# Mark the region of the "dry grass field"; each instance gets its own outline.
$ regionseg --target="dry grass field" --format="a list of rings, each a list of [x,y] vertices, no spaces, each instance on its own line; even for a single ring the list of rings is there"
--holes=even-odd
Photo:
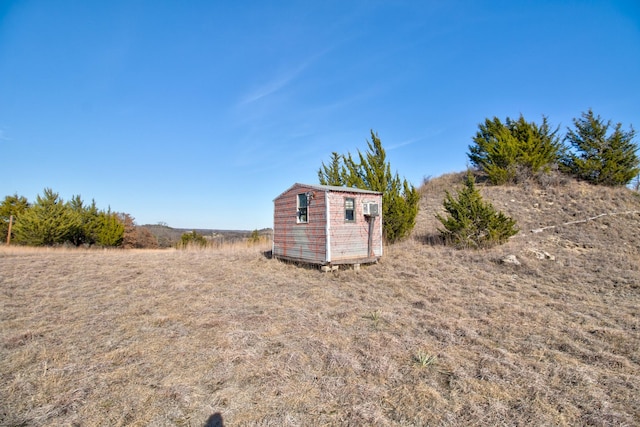
[[[551,186],[479,187],[486,200],[516,219],[522,231],[503,246],[478,252],[453,250],[438,243],[435,213],[442,207],[443,191],[461,184],[461,175],[453,174],[426,182],[421,190],[424,199],[413,238],[388,248],[379,264],[327,273],[267,258],[264,247],[241,247],[205,251],[64,250],[0,247],[0,426],[202,426],[441,425],[457,426],[536,425],[639,426],[640,422],[640,198],[630,190],[600,188],[570,181]],[[505,255],[516,255],[521,265],[501,264]],[[553,226],[535,234],[530,230]]]

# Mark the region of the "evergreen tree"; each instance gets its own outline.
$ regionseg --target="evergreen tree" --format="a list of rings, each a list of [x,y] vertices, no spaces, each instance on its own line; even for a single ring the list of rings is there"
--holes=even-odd
[[[597,117],[590,108],[587,113],[583,113],[581,118],[573,120],[575,129],[569,129],[565,138],[570,144],[570,149],[561,164],[563,170],[572,174],[578,178],[592,183],[613,186],[629,184],[632,179],[640,173],[640,161],[637,154],[638,145],[633,142],[635,132],[632,127],[627,133],[621,129],[621,123],[616,124],[613,133],[607,136],[611,121],[604,122],[599,115]]]
[[[466,177],[463,189],[454,198],[447,190],[443,205],[448,214],[446,218],[438,214],[436,218],[443,224],[444,228],[439,230],[445,241],[459,248],[472,248],[476,249],[489,247],[506,242],[508,238],[516,234],[518,230],[515,226],[515,221],[501,212],[497,212],[491,203],[484,202],[479,192],[475,187],[473,174],[469,172]]]
[[[63,200],[59,197],[58,193],[53,192],[50,188],[45,188],[43,196],[38,195],[35,203],[21,214],[14,228],[16,241],[23,244],[35,246],[49,246],[63,243],[69,240],[72,233],[79,225],[79,218]]]
[[[395,242],[408,236],[415,226],[420,197],[418,191],[410,184],[405,179],[401,182],[397,175],[391,181],[390,191],[383,193],[383,230],[386,241],[391,242]]]
[[[562,155],[563,147],[557,135],[558,129],[552,131],[545,116],[541,125],[531,122],[527,122],[521,114],[518,120],[507,118],[504,124],[496,117],[492,120],[486,119],[484,124],[479,124],[479,129],[473,140],[475,145],[469,146],[468,157],[473,165],[487,174],[490,181],[496,185],[511,183],[534,176],[540,172],[547,173],[558,162]]]
[[[84,203],[79,195],[73,197],[67,202],[67,206],[71,214],[75,216],[74,226],[69,232],[68,238],[70,242],[74,244],[75,246],[79,246],[83,244],[85,240],[84,231],[82,222],[83,218]]]
[[[118,214],[113,212],[109,209],[106,211],[100,211],[98,214],[96,233],[96,239],[95,243],[101,246],[110,247],[117,247],[122,245],[125,231],[125,227]]]
[[[76,246],[96,244],[97,233],[100,226],[99,219],[99,213],[94,200],[92,200],[92,204],[86,207],[80,195],[75,195],[67,202],[71,211],[76,217],[76,226],[70,231],[69,240]]]
[[[342,156],[335,152],[332,152],[331,162],[328,167],[323,162],[321,167],[318,172],[319,181],[321,185],[341,186],[345,186],[345,169],[342,163]]]
[[[27,200],[24,196],[18,196],[17,193],[12,196],[6,196],[0,205],[0,242],[6,241],[8,233],[10,218],[13,217],[13,223],[15,223],[20,215],[29,208],[29,204]],[[12,233],[11,239],[14,235],[13,229],[11,235]]]
[[[97,207],[95,201],[93,198],[91,204],[85,207],[83,211],[83,226],[84,234],[86,241],[89,245],[94,245],[97,241],[97,237],[100,230],[101,225],[100,212]]]
[[[386,159],[386,153],[377,134],[372,129],[371,134],[371,141],[367,141],[368,149],[364,154],[358,150],[358,161],[354,160],[351,154],[340,156],[336,153],[332,153],[332,161],[329,167],[323,164],[318,173],[321,184],[354,187],[383,193],[382,203],[383,229],[384,238],[388,242],[394,242],[408,236],[415,225],[415,221],[418,211],[419,195],[415,187],[399,177],[398,173],[392,174],[390,166]]]

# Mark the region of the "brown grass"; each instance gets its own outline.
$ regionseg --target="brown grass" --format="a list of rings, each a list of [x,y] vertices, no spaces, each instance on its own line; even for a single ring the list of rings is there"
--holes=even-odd
[[[0,247],[0,425],[204,426],[213,414],[220,414],[226,426],[247,425],[636,425],[640,423],[640,214],[621,214],[533,233],[528,230],[609,212],[640,210],[640,199],[629,190],[599,188],[571,182],[562,187],[480,187],[486,198],[517,220],[523,231],[505,245],[484,252],[458,251],[432,243],[438,225],[432,216],[441,205],[443,190],[459,184],[455,175],[428,182],[423,188],[422,209],[414,238],[388,248],[380,263],[362,269],[323,273],[264,257],[265,246],[203,251],[132,251],[42,250]],[[515,254],[523,264],[513,267],[498,262],[506,254]]]

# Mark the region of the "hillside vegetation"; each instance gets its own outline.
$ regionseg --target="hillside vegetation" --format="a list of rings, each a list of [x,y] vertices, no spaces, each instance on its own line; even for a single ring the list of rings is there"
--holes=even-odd
[[[180,243],[182,236],[186,233],[196,232],[197,234],[202,236],[209,242],[210,246],[223,246],[249,240],[251,239],[252,231],[242,230],[226,230],[204,229],[188,229],[174,228],[161,224],[147,224],[140,227],[146,228],[154,236],[158,243],[158,248],[168,248],[175,247]],[[271,238],[272,229],[268,228],[254,231],[259,237],[264,239]]]
[[[625,188],[598,187],[560,177],[552,186],[526,185],[501,187],[477,185],[485,199],[517,221],[520,232],[503,245],[482,251],[457,250],[441,245],[435,213],[442,213],[443,192],[460,187],[464,174],[451,174],[426,182],[420,189],[420,208],[412,238],[388,247],[380,263],[360,269],[327,273],[271,259],[257,246],[184,251],[48,249],[0,247],[0,425],[202,426],[214,419],[228,425],[296,426],[301,425],[559,425],[639,425],[640,419],[640,196]],[[512,254],[520,265],[500,262]]]

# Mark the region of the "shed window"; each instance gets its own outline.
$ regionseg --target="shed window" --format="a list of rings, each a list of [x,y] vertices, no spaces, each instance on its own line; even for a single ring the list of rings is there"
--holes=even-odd
[[[297,223],[308,223],[308,198],[306,193],[301,193],[303,194],[298,194],[297,201]]]
[[[353,198],[345,198],[345,204],[344,202],[345,210],[345,221],[348,222],[355,222],[355,199]]]

